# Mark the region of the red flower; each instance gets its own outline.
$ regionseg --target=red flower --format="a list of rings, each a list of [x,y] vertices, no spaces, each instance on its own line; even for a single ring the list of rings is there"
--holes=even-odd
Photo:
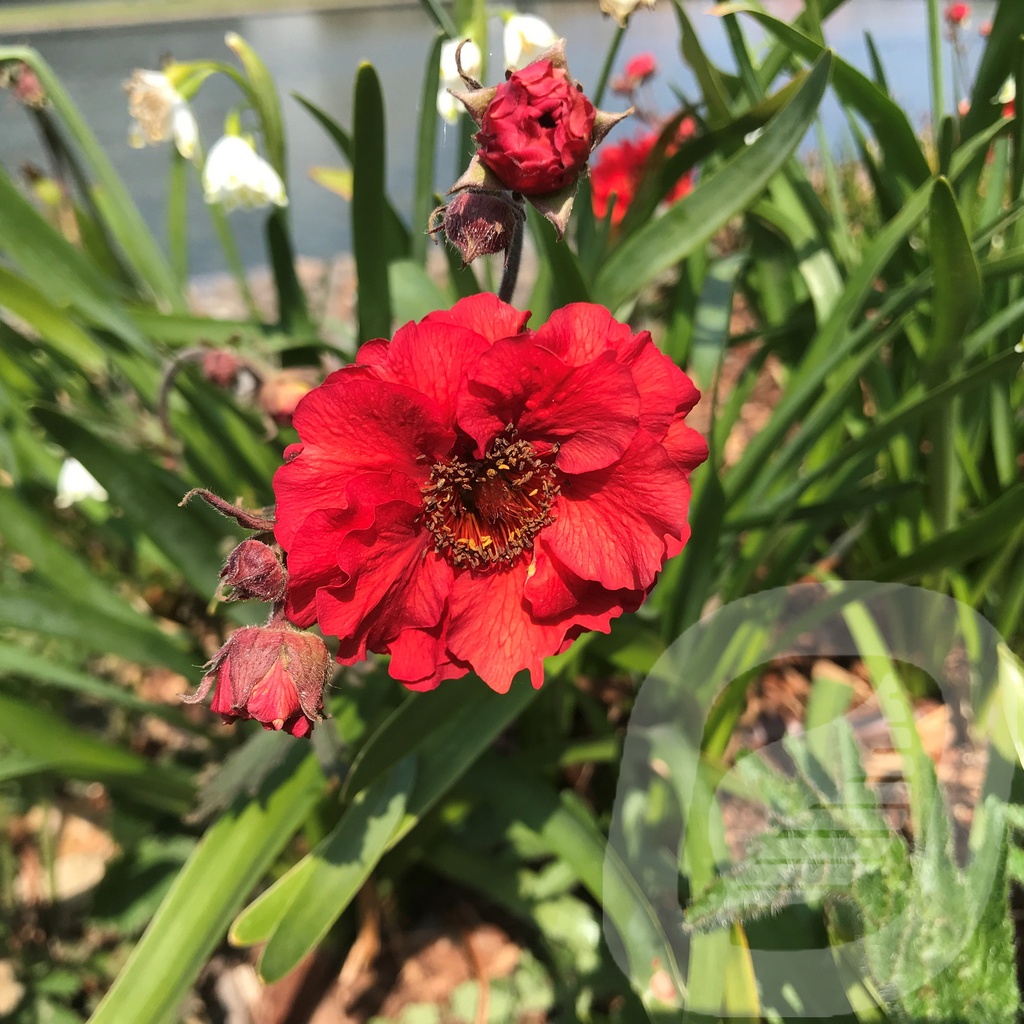
[[[582,303],[559,310],[536,332],[525,330],[527,315],[483,293],[399,329],[392,341],[374,340],[361,347],[356,364],[336,372],[299,404],[293,422],[303,442],[290,447],[275,477],[277,538],[288,554],[287,616],[302,626],[317,621],[324,632],[340,637],[338,661],[353,664],[371,651],[391,654],[390,673],[413,689],[426,689],[474,669],[490,687],[504,693],[519,670],[529,669],[536,687],[543,681],[543,658],[564,649],[584,630],[608,630],[611,619],[640,605],[666,559],[680,552],[687,539],[688,473],[707,457],[706,443],[683,419],[700,396],[688,377],[656,349],[647,331],[635,335],[600,306]]]
[[[539,195],[554,192],[572,183],[585,165],[593,145],[593,132],[596,110],[584,94],[576,88],[564,68],[555,66],[550,60],[539,60],[512,74],[508,81],[498,86],[482,117],[480,131],[475,135],[481,161],[511,190],[527,195]]]
[[[971,8],[969,4],[958,2],[949,4],[946,9],[944,16],[946,21],[950,26],[959,27],[968,19],[971,13]]]
[[[299,632],[287,626],[271,625],[238,628],[212,659],[196,692],[182,698],[187,703],[196,703],[204,699],[216,683],[210,710],[223,715],[226,722],[233,718],[259,720],[265,729],[284,730],[297,737],[309,735],[322,713],[322,692],[330,673],[330,655],[322,640],[313,634]]]
[[[607,214],[613,192],[616,198],[611,218],[612,225],[619,225],[635,196],[660,133],[653,131],[633,140],[626,140],[617,144],[604,146],[597,161],[590,171],[592,205],[596,217],[603,219]],[[667,202],[674,202],[689,193],[692,187],[692,174],[688,173],[680,178],[666,197]],[[671,156],[678,147],[678,143],[693,135],[694,122],[688,118],[681,123],[676,142],[666,148],[666,157]]]
[[[633,57],[626,63],[623,75],[615,79],[613,89],[617,92],[625,94],[631,93],[648,78],[656,73],[657,67],[654,55],[648,52],[644,52]]]

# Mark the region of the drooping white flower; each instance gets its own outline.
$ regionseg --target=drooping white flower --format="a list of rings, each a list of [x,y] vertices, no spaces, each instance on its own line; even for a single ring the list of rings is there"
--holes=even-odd
[[[181,156],[191,160],[196,152],[198,140],[198,126],[189,104],[177,90],[164,72],[136,69],[124,84],[128,97],[128,110],[134,122],[129,129],[129,144],[134,148],[157,144],[173,138]]]
[[[994,102],[996,102],[1004,107],[1015,102],[1016,96],[1016,82],[1014,77],[1010,76],[1006,80],[1002,86]]]
[[[54,505],[62,509],[87,499],[92,499],[103,502],[108,500],[108,493],[77,459],[67,458],[62,465],[58,475]]]
[[[600,8],[602,12],[615,18],[621,28],[625,26],[630,16],[640,7],[653,8],[656,0],[599,0]]]
[[[503,43],[506,68],[518,70],[534,61],[557,41],[558,36],[547,22],[537,16],[513,14],[505,23],[503,34]]]
[[[202,176],[205,202],[222,204],[227,211],[239,208],[260,208],[272,204],[282,207],[289,204],[282,179],[271,165],[256,153],[255,149],[246,139],[236,135],[224,135],[216,142],[208,154]]]
[[[448,89],[464,89],[465,85],[459,73],[456,55],[462,40],[448,40],[441,48],[439,86],[437,97],[437,111],[446,122],[453,124],[457,121],[459,114],[464,108],[448,91]],[[482,70],[482,54],[478,45],[471,39],[467,39],[462,47],[459,59],[463,70],[469,77],[478,78]]]

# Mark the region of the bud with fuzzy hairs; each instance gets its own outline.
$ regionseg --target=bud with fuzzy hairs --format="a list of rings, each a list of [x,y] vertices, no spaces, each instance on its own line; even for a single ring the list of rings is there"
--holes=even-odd
[[[207,665],[207,671],[195,693],[181,697],[185,703],[199,703],[214,689],[210,710],[223,716],[224,721],[255,719],[267,730],[284,731],[296,737],[307,737],[322,718],[324,688],[329,678],[332,665],[330,653],[321,639],[312,633],[297,631],[280,620],[273,620],[267,625],[236,629]]]
[[[442,232],[449,244],[458,251],[465,266],[479,257],[507,251],[516,229],[523,220],[522,205],[509,199],[505,193],[493,193],[471,190],[457,194],[446,206],[438,207],[431,216],[429,230],[432,237]]]
[[[231,592],[227,600],[252,600],[268,602],[277,602],[283,599],[287,583],[287,573],[278,556],[270,546],[260,541],[251,538],[243,541],[233,549],[219,574],[223,586],[229,587]]]

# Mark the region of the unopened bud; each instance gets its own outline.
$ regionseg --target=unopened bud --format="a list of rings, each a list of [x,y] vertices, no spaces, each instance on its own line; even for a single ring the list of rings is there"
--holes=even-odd
[[[47,96],[35,71],[22,61],[16,67],[11,77],[12,91],[17,100],[26,106],[38,109],[44,106]]]
[[[235,719],[256,719],[265,729],[285,731],[296,737],[308,736],[322,716],[323,690],[331,672],[331,657],[323,641],[316,635],[281,625],[271,624],[266,626],[244,627],[235,631],[208,664],[208,670],[195,693],[182,697],[186,703],[199,703],[215,687],[210,710],[223,716],[225,722]]]
[[[500,193],[469,191],[457,194],[447,205],[435,210],[431,218],[430,232],[435,235],[442,230],[448,242],[459,252],[464,264],[468,264],[480,256],[503,252],[508,248],[518,221],[522,216],[522,209]]]
[[[233,549],[219,575],[224,584],[232,589],[227,600],[253,600],[269,602],[278,602],[284,597],[287,581],[286,570],[270,546],[254,539],[246,539]]]
[[[204,377],[216,386],[225,389],[232,387],[245,364],[234,352],[224,349],[211,349],[203,352],[201,359],[201,368]]]
[[[320,375],[317,371],[305,368],[282,369],[267,376],[259,393],[259,402],[264,411],[279,425],[289,425],[293,414],[300,400],[320,382]]]

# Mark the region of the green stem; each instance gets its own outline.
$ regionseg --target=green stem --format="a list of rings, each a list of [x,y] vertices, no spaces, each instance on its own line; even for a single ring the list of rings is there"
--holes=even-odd
[[[621,26],[617,29],[607,53],[594,94],[591,99],[595,107],[599,107],[607,87],[613,65],[618,54],[625,32],[625,26]]]
[[[938,0],[928,0],[929,69],[930,78],[933,130],[937,139],[941,120],[945,112],[943,81],[942,38],[942,20]]]

